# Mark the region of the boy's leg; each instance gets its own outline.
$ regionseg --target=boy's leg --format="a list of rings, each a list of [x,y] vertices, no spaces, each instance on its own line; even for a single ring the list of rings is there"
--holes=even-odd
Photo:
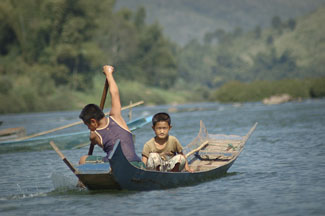
[[[180,154],[178,154],[176,155],[166,162],[168,165],[167,164],[167,168],[168,166],[167,171],[178,172],[183,170],[185,166],[186,160],[184,156]]]
[[[162,164],[162,160],[159,154],[157,153],[150,153],[148,158],[147,165],[147,169],[160,170],[160,168]]]

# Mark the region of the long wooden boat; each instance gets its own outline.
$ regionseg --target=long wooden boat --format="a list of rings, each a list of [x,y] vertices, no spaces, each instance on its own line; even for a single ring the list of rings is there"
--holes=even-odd
[[[193,173],[185,172],[163,172],[139,168],[129,163],[123,153],[119,142],[116,143],[112,152],[109,158],[109,162],[111,166],[114,178],[122,189],[131,190],[149,190],[164,189],[182,186],[186,186],[195,184],[223,176],[236,160],[243,149],[246,142],[257,126],[257,122],[245,136],[227,135],[216,135],[208,134],[207,131],[202,122],[201,123],[201,128],[198,136],[185,148],[188,152],[186,155],[189,161],[189,165],[194,171]]]
[[[245,144],[257,126],[257,122],[245,136],[217,134],[208,134],[208,133],[202,121],[199,133],[195,139],[184,148],[190,167],[196,171],[194,173],[182,172],[161,172],[143,169],[134,166],[127,161],[118,142],[114,147],[113,151],[110,156],[110,163],[94,164],[85,164],[75,168],[64,156],[55,145],[54,143],[50,143],[62,159],[78,178],[89,190],[110,190],[115,189],[138,190],[148,190],[163,189],[191,185],[223,176],[235,161],[243,149]]]
[[[89,139],[89,130],[85,130],[77,132],[66,133],[48,136],[43,136],[22,140],[14,141],[16,140],[2,141],[0,143],[0,154],[4,153],[22,151],[36,151],[49,150],[51,147],[47,144],[51,141],[53,141],[62,149],[72,149],[82,147],[88,145]],[[150,116],[136,118],[126,123],[131,131],[134,131],[140,128],[152,121],[152,115],[148,115]]]

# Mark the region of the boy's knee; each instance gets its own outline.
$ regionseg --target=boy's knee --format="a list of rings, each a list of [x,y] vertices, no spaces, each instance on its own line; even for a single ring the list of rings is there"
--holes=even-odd
[[[184,155],[179,154],[175,156],[176,162],[177,160],[176,164],[179,164],[179,171],[183,170],[185,166],[186,160]]]
[[[157,153],[150,153],[148,159],[147,164],[147,168],[152,169],[156,169],[157,166],[161,165],[162,161],[161,163],[161,158],[159,154]]]
[[[174,157],[176,157],[179,163],[181,163],[181,164],[186,162],[185,156],[180,154],[178,154]]]

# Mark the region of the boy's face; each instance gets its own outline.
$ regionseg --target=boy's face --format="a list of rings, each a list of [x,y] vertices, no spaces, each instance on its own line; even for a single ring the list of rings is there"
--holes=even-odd
[[[94,131],[97,129],[98,125],[98,124],[97,120],[93,119],[90,119],[90,123],[85,123],[84,121],[84,123],[88,128],[89,130]]]
[[[156,135],[159,139],[164,139],[168,137],[169,131],[170,130],[172,126],[169,125],[168,122],[162,121],[158,122],[157,122],[155,126],[152,126],[153,129]]]

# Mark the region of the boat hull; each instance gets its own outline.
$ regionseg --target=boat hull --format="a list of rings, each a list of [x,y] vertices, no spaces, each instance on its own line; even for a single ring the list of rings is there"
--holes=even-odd
[[[114,177],[122,189],[139,191],[146,190],[155,190],[173,188],[177,187],[194,185],[206,181],[220,177],[224,176],[232,165],[235,160],[233,160],[227,164],[223,166],[207,171],[197,172],[192,173],[186,172],[163,172],[147,170],[141,169],[134,166],[128,162],[123,153],[120,144],[116,143],[109,159]]]
[[[203,122],[201,122],[200,132],[194,140],[184,148],[189,150],[186,155],[189,165],[196,172],[162,172],[140,168],[135,166],[128,161],[123,153],[119,139],[116,143],[109,157],[109,163],[97,164],[85,164],[78,167],[74,172],[82,183],[90,190],[105,190],[120,189],[138,191],[158,190],[193,185],[197,184],[224,176],[243,150],[244,146],[248,139],[257,126],[257,122],[245,136],[230,135],[216,134],[218,135],[208,134]]]
[[[148,190],[155,190],[172,188],[184,186],[188,186],[197,184],[224,176],[239,156],[243,149],[248,139],[255,129],[257,125],[257,122],[245,136],[216,134],[217,135],[209,134],[208,133],[202,121],[200,122],[200,131],[198,135],[191,143],[186,146],[189,150],[186,156],[188,160],[188,164],[195,172],[163,172],[145,169],[136,167],[128,161],[123,153],[119,139],[116,143],[109,157],[109,161],[114,178],[122,189],[139,191]]]
[[[120,188],[119,184],[115,181],[114,177],[110,171],[110,164],[108,163],[95,163],[93,164],[86,164],[80,165],[75,169],[79,171],[75,174],[81,182],[90,190],[115,190],[120,189]]]
[[[117,183],[112,175],[112,174],[107,173],[103,173],[101,174],[77,174],[78,179],[90,190],[117,190],[121,189],[118,183]]]

